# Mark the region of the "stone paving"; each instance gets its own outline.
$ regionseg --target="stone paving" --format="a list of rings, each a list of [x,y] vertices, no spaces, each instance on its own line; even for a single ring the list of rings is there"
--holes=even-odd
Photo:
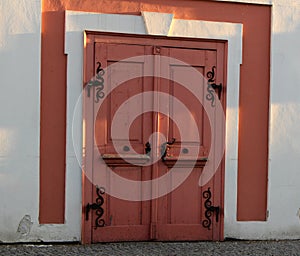
[[[286,256],[300,255],[300,240],[294,241],[237,241],[215,242],[174,242],[170,243],[156,242],[141,242],[111,243],[88,245],[64,244],[54,244],[36,245],[32,244],[22,245],[0,245],[0,255],[3,256],[59,256],[90,256],[95,255],[104,256],[111,256],[115,255],[119,256],[139,256],[150,255],[164,256],[195,255],[222,255],[238,256],[243,255]]]

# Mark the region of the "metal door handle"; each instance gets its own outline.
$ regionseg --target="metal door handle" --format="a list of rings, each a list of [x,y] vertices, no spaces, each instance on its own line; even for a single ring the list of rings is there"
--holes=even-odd
[[[151,145],[148,141],[145,145],[145,151],[146,155],[150,155],[151,149]]]
[[[168,147],[169,145],[173,145],[175,143],[176,139],[174,138],[173,137],[171,142],[166,142],[161,145],[161,158],[163,162],[165,161],[165,157],[167,156]]]

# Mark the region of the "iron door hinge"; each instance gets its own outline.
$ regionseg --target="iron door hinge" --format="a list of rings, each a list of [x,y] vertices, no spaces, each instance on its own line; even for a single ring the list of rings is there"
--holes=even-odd
[[[211,106],[214,107],[215,107],[215,92],[217,91],[218,98],[219,100],[221,99],[221,95],[223,88],[223,87],[222,83],[218,84],[216,84],[216,77],[215,79],[216,73],[216,66],[213,66],[211,71],[208,71],[207,74],[208,81],[207,84],[207,92],[206,99],[209,101],[211,101]]]
[[[212,203],[211,199],[212,195],[209,187],[206,191],[203,192],[203,198],[206,199],[204,203],[205,211],[205,217],[206,219],[202,221],[202,226],[208,229],[209,231],[212,223],[212,215],[215,214],[215,218],[216,222],[219,222],[220,208],[219,206],[213,206]]]
[[[103,205],[104,203],[104,199],[102,195],[105,194],[105,189],[102,187],[97,187],[96,190],[97,195],[96,202],[91,204],[89,202],[86,206],[85,209],[86,221],[90,220],[89,219],[89,216],[90,210],[95,210],[96,216],[97,216],[95,220],[95,229],[97,229],[99,227],[103,227],[105,226],[105,222],[103,218],[102,220],[102,217],[104,213]]]

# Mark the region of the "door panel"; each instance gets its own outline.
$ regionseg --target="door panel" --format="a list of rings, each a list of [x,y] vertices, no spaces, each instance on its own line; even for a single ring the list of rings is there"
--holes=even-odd
[[[204,204],[202,188],[198,186],[198,182],[207,158],[210,147],[211,137],[210,126],[205,112],[202,106],[194,95],[181,85],[173,81],[178,81],[177,77],[183,76],[192,77],[189,62],[194,69],[203,75],[202,83],[199,87],[202,96],[201,101],[204,102],[205,92],[205,82],[204,77],[207,64],[206,59],[207,52],[204,50],[193,50],[181,49],[163,48],[161,51],[162,55],[171,57],[168,66],[163,67],[168,69],[170,80],[161,80],[162,91],[166,91],[175,98],[183,102],[189,110],[190,116],[183,119],[181,111],[175,111],[173,107],[174,102],[171,99],[169,103],[170,114],[161,127],[162,133],[167,134],[169,142],[175,137],[176,140],[174,144],[169,146],[168,153],[166,158],[165,165],[160,167],[160,176],[171,171],[170,182],[171,186],[177,182],[186,168],[193,168],[190,174],[184,182],[176,189],[158,200],[159,209],[158,213],[157,240],[200,240],[213,239],[212,231],[202,226],[202,222],[205,218],[205,211]],[[184,162],[180,167],[175,167],[168,161],[173,161],[173,159]],[[185,125],[179,129],[173,120],[185,120]],[[196,122],[199,137],[195,137],[193,133],[196,132],[192,128],[191,122]],[[212,66],[216,66],[216,59],[214,55],[210,60]],[[178,65],[173,58],[186,62],[187,64]],[[184,152],[180,158],[179,156],[181,152]],[[208,185],[213,186],[213,181]]]
[[[168,40],[153,40],[158,46],[148,45],[141,39],[140,44],[130,44],[130,39],[124,38],[126,44],[114,43],[112,39],[105,41],[105,36],[99,39],[95,36],[89,42],[86,69],[92,69],[112,67],[105,71],[103,94],[107,94],[108,90],[114,88],[105,99],[97,101],[97,88],[93,88],[92,96],[85,101],[84,112],[86,152],[84,156],[86,169],[90,170],[92,184],[84,187],[84,208],[86,216],[83,223],[85,234],[90,232],[91,242],[154,240],[168,241],[177,240],[222,240],[223,215],[222,211],[217,222],[215,213],[209,212],[205,206],[205,202],[222,207],[223,201],[222,174],[222,164],[208,184],[202,187],[197,184],[208,159],[212,134],[207,114],[203,107],[193,93],[176,81],[182,76],[191,77],[190,65],[202,75],[199,85],[202,104],[212,104],[205,100],[207,93],[207,82],[205,78],[212,68],[223,69],[224,43],[213,43],[209,51],[204,48],[195,49],[193,41],[193,49],[172,46],[164,47]],[[166,195],[142,202],[144,190],[163,191],[165,187],[143,187],[136,192],[141,200],[133,201],[125,200],[110,196],[108,192],[114,186],[112,173],[132,181],[148,181],[169,174],[166,186],[176,188]],[[151,152],[146,154],[145,148],[151,134],[158,132],[162,134],[171,145],[165,144],[165,156],[150,165],[144,164],[156,154],[163,154],[161,140],[151,141]],[[100,202],[102,211],[92,210],[86,215],[87,203]],[[118,84],[119,77],[125,77],[132,71],[139,77]],[[146,58],[135,61],[126,58],[151,55],[153,61],[147,63]],[[188,115],[178,107],[176,100],[181,101],[188,111]],[[98,184],[102,184],[105,180],[105,188],[101,188],[103,193],[99,196]],[[192,170],[181,185],[177,184],[187,173],[190,168]],[[196,124],[199,137],[195,137],[192,123]],[[158,106],[159,113],[144,110]],[[135,111],[142,113],[132,121],[131,117]],[[165,98],[160,98],[160,93],[169,94],[168,102]],[[218,81],[223,81],[223,71],[218,73]],[[152,70],[153,76],[145,76],[146,70]],[[154,91],[151,99],[144,93]],[[116,116],[118,117],[117,129],[114,128]],[[131,101],[130,97],[136,97],[136,101]],[[146,158],[135,158],[138,154]],[[100,162],[100,154],[104,160]],[[163,73],[166,78],[160,78]],[[182,61],[180,65],[176,59]],[[91,75],[91,71],[85,74]]]
[[[144,76],[145,63],[141,62],[139,63],[123,60],[131,56],[147,54],[147,48],[143,46],[129,45],[102,44],[100,43],[95,45],[95,63],[100,62],[104,67],[111,66],[111,68],[106,70],[106,89],[112,89],[116,84],[120,77],[126,77],[128,72],[135,72],[138,76],[138,78],[127,81],[111,91],[107,98],[102,102],[99,111],[97,104],[94,104],[95,120],[95,156],[99,152],[106,163],[100,162],[98,157],[94,157],[93,162],[93,183],[97,185],[97,181],[106,180],[106,190],[110,192],[113,178],[109,170],[126,179],[142,181],[151,179],[151,168],[146,166],[145,167],[135,166],[126,162],[132,155],[144,154],[145,145],[152,131],[152,113],[145,113],[138,116],[132,124],[130,121],[130,109],[139,109],[142,114],[145,101],[142,94],[136,102],[128,101],[125,107],[121,108],[124,102],[131,97],[152,89],[152,79]],[[118,199],[105,193],[103,196],[104,201],[103,206],[103,218],[105,222],[105,226],[92,229],[92,242],[132,240],[149,240],[150,225],[150,201],[138,201],[136,202]],[[112,135],[112,128],[117,110],[119,117],[119,121],[117,125],[117,131]],[[98,216],[94,214],[92,224]],[[129,135],[127,139],[127,134],[121,131],[129,131]],[[117,61],[119,65],[114,65]],[[122,158],[118,155],[123,154]],[[102,54],[106,51],[106,55]]]
[[[124,101],[133,96],[152,89],[152,78],[144,77],[143,74],[146,63],[140,62],[140,63],[125,61],[129,56],[144,55],[150,50],[143,46],[114,45],[96,44],[95,49],[95,63],[101,62],[104,67],[111,66],[111,68],[107,70],[107,80],[105,86],[107,90],[115,86],[120,78],[126,77],[128,72],[134,72],[138,77],[132,80],[127,81],[116,88],[108,95],[104,103],[102,103],[97,115],[95,129],[95,138],[102,153],[115,153],[115,148],[111,139],[111,132],[112,122],[117,110],[118,110]],[[114,138],[119,150],[123,151],[124,146],[133,147],[139,154],[143,153],[144,147],[144,138],[149,137],[151,130],[151,125],[152,119],[151,114],[146,113],[138,117],[133,124],[129,127],[129,121],[130,113],[127,111],[121,111],[120,115],[121,121],[118,123],[120,131],[124,130],[125,131],[130,130],[130,134],[129,139],[130,145],[125,145],[127,140],[124,133],[115,133]],[[126,109],[141,109],[141,113],[145,100],[141,95],[133,105],[131,101],[126,102]],[[106,58],[104,58],[103,52],[106,52]],[[118,65],[113,65],[118,62]]]

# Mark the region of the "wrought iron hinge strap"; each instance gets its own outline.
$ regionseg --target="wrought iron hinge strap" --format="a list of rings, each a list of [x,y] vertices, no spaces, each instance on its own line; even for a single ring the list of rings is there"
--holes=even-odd
[[[97,202],[92,204],[88,203],[86,206],[86,221],[90,220],[89,219],[89,214],[90,210],[95,210],[96,216],[97,216],[95,220],[95,229],[97,229],[99,227],[103,227],[105,226],[105,222],[103,218],[102,220],[102,217],[104,213],[103,205],[104,201],[103,195],[105,194],[105,189],[102,187],[97,187],[96,190],[97,196],[96,201]]]
[[[104,79],[103,77],[105,73],[104,69],[101,67],[101,63],[99,62],[97,62],[98,68],[97,66],[96,74],[95,78],[91,79],[88,83],[87,85],[87,89],[88,91],[87,96],[90,97],[91,93],[91,89],[94,87],[96,91],[95,98],[95,102],[98,103],[100,99],[104,98],[105,94],[103,91],[104,87]]]
[[[213,206],[212,203],[211,199],[212,195],[209,187],[206,191],[203,192],[203,198],[206,199],[204,203],[205,211],[205,217],[206,219],[202,221],[202,223],[203,227],[208,229],[209,231],[212,223],[211,217],[215,211],[216,217],[216,222],[219,222],[220,207],[218,206]]]
[[[206,99],[209,101],[211,101],[211,106],[214,107],[215,105],[215,90],[219,91],[218,92],[218,96],[219,100],[221,97],[222,87],[223,89],[222,83],[218,84],[216,84],[215,79],[215,72],[216,68],[217,67],[213,66],[211,71],[208,71],[207,74],[208,81],[207,88],[207,92]]]

